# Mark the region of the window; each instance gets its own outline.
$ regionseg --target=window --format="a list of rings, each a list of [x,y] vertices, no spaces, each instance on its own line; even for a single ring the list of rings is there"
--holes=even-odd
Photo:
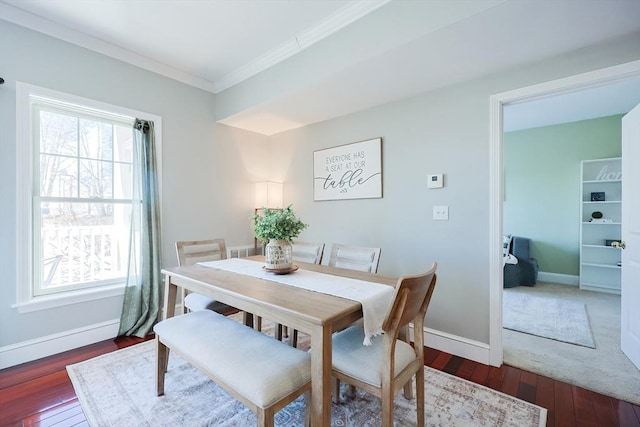
[[[19,274],[29,286],[18,284],[18,306],[53,296],[86,294],[123,288],[127,273],[132,205],[141,201],[133,198],[133,174],[136,169],[133,152],[133,121],[142,115],[118,108],[28,85],[20,84],[18,88],[18,127],[23,129],[18,136],[18,182],[29,182],[17,195],[21,200],[18,215],[18,237]]]

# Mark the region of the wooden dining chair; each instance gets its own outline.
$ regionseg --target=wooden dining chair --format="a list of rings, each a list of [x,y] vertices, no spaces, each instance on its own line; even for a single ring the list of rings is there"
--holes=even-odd
[[[319,243],[303,242],[297,241],[292,243],[292,260],[295,262],[304,262],[314,264],[321,264],[325,245],[324,243]]]
[[[220,260],[227,258],[226,246],[224,239],[219,238],[215,239],[194,241],[180,241],[176,242],[176,248],[179,266],[183,266],[192,265],[201,262]],[[182,292],[183,302],[183,312],[192,311],[197,311],[207,309],[222,313],[228,312],[234,308],[209,297],[195,293],[188,293],[183,288]]]
[[[354,246],[339,244],[333,244],[332,247],[328,265],[330,266],[354,270],[376,273],[378,268],[379,258],[380,258],[381,248],[374,248]]]
[[[335,379],[333,398],[335,402],[339,401],[339,382],[343,381],[381,398],[382,406],[382,427],[393,427],[394,396],[399,389],[404,387],[406,398],[411,399],[411,382],[414,375],[416,379],[416,396],[417,426],[424,427],[424,343],[423,334],[424,320],[436,283],[436,262],[425,274],[403,277],[398,280],[393,300],[382,326],[384,334],[373,338],[370,346],[363,346],[364,329],[355,325],[333,335],[333,362],[332,375]],[[414,347],[410,345],[406,332],[409,322],[413,322],[414,330]]]

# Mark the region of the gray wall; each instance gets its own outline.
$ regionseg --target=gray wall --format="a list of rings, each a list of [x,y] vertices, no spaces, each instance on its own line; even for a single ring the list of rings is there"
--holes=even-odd
[[[300,238],[320,241],[382,246],[380,273],[409,274],[425,270],[433,260],[439,262],[439,281],[427,321],[427,326],[473,340],[489,343],[489,202],[489,98],[491,94],[638,59],[637,36],[606,46],[594,47],[506,73],[446,88],[369,110],[273,136],[269,138],[213,124],[215,96],[106,57],[0,20],[0,70],[7,83],[0,88],[0,267],[4,277],[0,289],[0,347],[119,317],[120,300],[115,298],[20,315],[10,306],[15,300],[15,108],[15,80],[21,81],[155,114],[163,117],[163,258],[166,265],[174,265],[173,241],[210,235],[225,237],[230,245],[252,242],[249,217],[253,208],[253,182],[268,179],[285,181],[285,202],[292,203],[302,219],[310,225]],[[375,137],[383,137],[383,199],[352,201],[312,202],[312,151]],[[450,205],[450,220],[446,222],[431,221],[432,205]],[[445,173],[445,188],[437,190],[426,189],[426,174]],[[268,72],[287,78],[298,72],[284,61]],[[236,93],[247,94],[239,86]]]
[[[309,227],[300,238],[305,240],[324,241],[329,247],[334,242],[382,247],[379,272],[391,274],[413,274],[427,269],[431,262],[438,261],[438,282],[426,321],[426,327],[485,343],[489,341],[489,97],[493,94],[638,59],[637,38],[630,38],[605,46],[598,46],[482,79],[453,86],[350,115],[272,136],[271,143],[274,150],[285,154],[274,162],[274,171],[281,171],[285,184],[285,201],[291,203]],[[314,150],[382,136],[383,199],[314,202],[312,191],[312,158]],[[445,173],[445,188],[428,190],[425,179],[429,173]],[[449,221],[431,220],[433,205],[449,205]],[[286,64],[281,64],[280,72],[287,73]]]
[[[16,25],[0,20],[0,72],[6,83],[0,87],[0,269],[3,277],[0,286],[0,347],[119,318],[122,300],[117,297],[22,314],[12,307],[16,299],[16,233],[16,168],[15,131],[16,115],[15,82],[19,81],[161,116],[163,121],[162,205],[163,223],[163,260],[165,265],[176,265],[174,241],[180,239],[195,239],[205,237],[225,237],[229,245],[248,244],[253,242],[249,218],[253,211],[253,181],[268,179],[262,160],[255,167],[256,159],[262,159],[267,148],[267,137],[215,124],[215,100],[212,94]],[[246,215],[248,221],[238,221],[239,215]]]
[[[504,137],[504,154],[505,174],[504,233],[532,238],[531,254],[538,262],[541,272],[579,276],[580,196],[580,168],[581,160],[621,156],[621,115],[506,133]]]

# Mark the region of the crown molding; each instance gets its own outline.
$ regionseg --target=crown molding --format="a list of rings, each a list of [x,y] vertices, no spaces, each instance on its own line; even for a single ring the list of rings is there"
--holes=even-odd
[[[214,86],[212,82],[179,70],[168,65],[137,54],[118,46],[79,32],[54,22],[30,13],[6,3],[0,1],[0,18],[13,23],[53,37],[85,48],[152,72],[210,92],[214,92]]]
[[[30,29],[68,42],[111,57],[155,73],[213,93],[218,93],[239,83],[298,53],[391,1],[392,0],[357,0],[350,3],[326,19],[299,34],[295,38],[260,56],[215,82],[181,71],[168,65],[130,51],[121,47],[82,33],[28,12],[0,0],[0,18]]]
[[[391,1],[391,0],[358,0],[350,3],[319,23],[297,35],[294,39],[279,46],[258,57],[237,69],[225,75],[214,83],[214,93],[218,93],[235,85],[300,52],[368,14]]]

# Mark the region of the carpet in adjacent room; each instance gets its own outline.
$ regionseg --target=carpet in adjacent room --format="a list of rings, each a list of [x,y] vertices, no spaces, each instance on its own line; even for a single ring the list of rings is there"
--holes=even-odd
[[[586,347],[503,329],[504,363],[531,372],[571,384],[628,402],[640,405],[640,372],[623,353],[620,348],[620,296],[606,293],[582,290],[577,286],[545,282],[539,282],[533,287],[522,287],[512,288],[507,291],[578,302],[587,305],[589,320],[596,348]]]
[[[503,327],[512,330],[555,340],[588,347],[595,348],[587,311],[585,304],[565,299],[540,296],[505,289],[503,295]]]

